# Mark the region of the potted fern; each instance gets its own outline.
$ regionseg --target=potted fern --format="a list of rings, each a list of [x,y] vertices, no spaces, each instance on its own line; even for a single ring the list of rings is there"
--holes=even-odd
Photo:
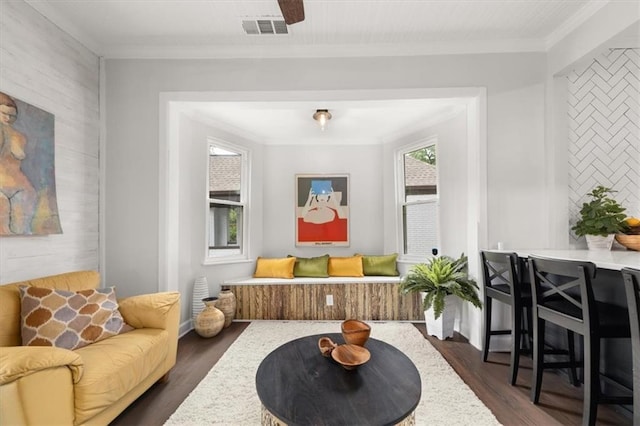
[[[614,199],[609,195],[617,192],[601,185],[595,188],[587,195],[591,197],[591,201],[583,203],[580,213],[581,217],[572,228],[577,236],[585,236],[590,250],[599,249],[610,250],[615,234],[626,230],[624,208]]]
[[[480,309],[482,305],[477,292],[478,288],[477,282],[468,276],[468,259],[463,253],[457,260],[447,256],[438,256],[431,259],[426,263],[415,264],[403,278],[400,285],[400,291],[404,293],[419,292],[423,295],[423,306],[425,313],[425,320],[428,333],[442,339],[453,336],[454,323],[461,300],[469,302]]]

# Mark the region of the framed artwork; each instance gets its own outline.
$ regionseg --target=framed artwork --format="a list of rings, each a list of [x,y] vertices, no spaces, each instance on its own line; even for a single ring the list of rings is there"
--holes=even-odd
[[[295,176],[296,182],[296,246],[349,246],[349,174],[332,174],[322,175],[300,174]]]
[[[0,92],[0,236],[61,234],[56,195],[54,153],[54,115],[27,103]]]

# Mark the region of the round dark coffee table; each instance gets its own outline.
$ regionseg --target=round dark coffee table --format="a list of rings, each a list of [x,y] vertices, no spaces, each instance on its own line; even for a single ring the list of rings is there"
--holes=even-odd
[[[396,348],[382,341],[370,338],[365,346],[371,353],[370,361],[354,370],[346,370],[331,358],[323,357],[318,348],[318,338],[327,336],[340,345],[344,342],[340,333],[328,333],[303,337],[284,344],[273,351],[261,362],[256,375],[257,392],[262,404],[262,423],[272,425],[333,425],[390,425],[415,423],[413,413],[421,398],[421,380],[418,370],[410,359]]]

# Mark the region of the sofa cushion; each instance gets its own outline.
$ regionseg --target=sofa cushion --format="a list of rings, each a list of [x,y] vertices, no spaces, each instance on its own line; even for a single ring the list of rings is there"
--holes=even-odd
[[[80,355],[84,364],[84,372],[80,381],[75,386],[74,390],[75,396],[76,424],[83,424],[89,419],[115,403],[121,398],[149,376],[157,369],[162,368],[164,360],[167,356],[169,345],[168,334],[166,330],[146,328],[135,330],[86,346],[75,351]]]
[[[73,350],[107,338],[133,329],[123,319],[119,311],[114,288],[91,289],[74,292],[64,290],[36,287],[20,286],[21,298],[22,342],[23,346],[53,346]]]
[[[363,255],[362,259],[363,267],[364,276],[398,276],[399,274],[397,267],[397,261],[398,253],[387,255]]]
[[[98,272],[94,271],[78,271],[13,283],[0,286],[0,347],[5,346],[20,346],[22,341],[21,336],[21,302],[19,286],[32,286],[48,288],[56,288],[71,291],[76,291],[86,289],[99,287],[100,283],[100,276]]]
[[[360,277],[364,276],[363,270],[362,257],[361,255],[357,255],[350,257],[330,257],[328,269],[330,276],[355,277]]]
[[[280,258],[266,258],[258,257],[257,259],[255,272],[253,276],[256,278],[286,278],[290,279],[294,278],[294,269],[296,257]]]
[[[329,276],[328,271],[329,254],[323,256],[308,258],[297,257],[294,266],[294,277],[310,277],[325,278]],[[289,255],[289,257],[295,257],[290,255]]]

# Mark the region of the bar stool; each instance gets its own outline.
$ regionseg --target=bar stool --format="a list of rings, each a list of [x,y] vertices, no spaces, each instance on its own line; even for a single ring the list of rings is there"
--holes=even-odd
[[[511,355],[509,376],[511,385],[516,384],[523,338],[526,334],[531,337],[523,311],[531,308],[531,296],[529,288],[521,286],[518,271],[518,257],[516,253],[480,251],[481,261],[483,266],[484,286],[484,342],[482,358],[485,363],[488,358],[491,336],[511,334]],[[492,303],[494,299],[507,305],[511,305],[511,329],[492,330],[491,326],[492,310]]]
[[[591,280],[595,275],[596,269],[594,263],[540,258],[530,255],[529,262],[532,290],[533,336],[534,343],[533,356],[533,375],[531,393],[531,399],[535,405],[539,400],[544,369],[566,366],[567,363],[545,362],[543,349],[546,323],[551,323],[579,334],[583,336],[584,342],[583,364],[584,370],[583,425],[595,425],[598,403],[619,404],[632,404],[632,397],[602,395],[599,373],[601,338],[630,338],[628,311],[622,307],[602,302],[597,302],[594,297]]]
[[[625,268],[621,271],[624,279],[629,311],[632,342],[633,382],[633,425],[640,425],[640,313],[639,309],[640,303],[640,270],[629,268]]]
[[[523,284],[521,277],[523,276],[524,266],[520,261],[516,253],[497,251],[481,251],[481,262],[483,266],[484,286],[484,343],[482,355],[483,361],[487,362],[491,336],[511,334],[510,384],[515,386],[519,367],[520,355],[526,352],[530,353],[532,346],[531,313],[532,302],[530,286]],[[493,299],[511,306],[511,329],[492,330],[491,324]],[[575,364],[573,331],[567,330],[568,351],[551,348],[544,349],[546,354],[557,354],[568,355],[571,365]],[[570,370],[570,376],[574,385],[579,384],[575,367]]]

